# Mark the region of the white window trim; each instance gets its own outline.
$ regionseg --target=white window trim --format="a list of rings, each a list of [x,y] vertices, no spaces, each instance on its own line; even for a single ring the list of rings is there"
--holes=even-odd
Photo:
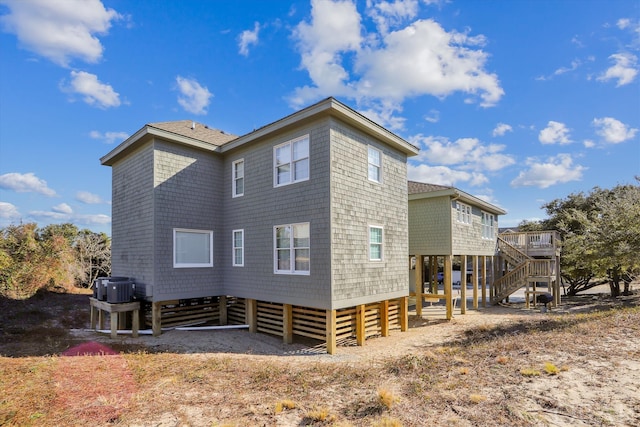
[[[245,177],[245,173],[246,169],[244,163],[244,159],[238,159],[232,163],[232,198],[240,197],[244,195],[244,190],[246,182]],[[243,173],[242,177],[243,183],[243,191],[240,193],[237,192],[237,182],[238,178],[236,176],[236,167],[238,163],[243,163]]]
[[[471,225],[473,221],[472,218],[472,210],[471,206],[460,202],[456,201],[456,221],[460,224]]]
[[[310,151],[310,139],[308,134],[307,134],[277,145],[273,147],[273,165],[272,169],[273,173],[273,184],[274,188],[289,185],[300,182],[309,181],[311,172]],[[308,173],[306,177],[301,179],[294,179],[294,170],[293,147],[294,143],[307,139],[308,156],[297,160],[296,161],[307,159],[309,167]],[[278,178],[276,156],[277,149],[287,145],[290,145],[290,180],[285,183],[278,183]]]
[[[369,144],[367,152],[367,176],[369,181],[375,183],[382,184],[383,170],[382,166],[383,160],[382,151],[379,149]],[[373,164],[369,162],[369,150],[374,150],[378,152],[379,156],[379,164],[377,165]],[[379,180],[372,179],[369,173],[369,165],[373,165],[378,168],[379,176]]]
[[[384,227],[376,225],[368,225],[368,245],[369,261],[374,262],[380,262],[384,261]],[[374,243],[380,246],[380,258],[372,258],[371,245],[373,244],[371,241],[371,229],[379,229],[382,231],[381,240],[383,240],[379,243]]]
[[[237,267],[243,267],[245,258],[244,255],[244,229],[237,229],[232,231],[232,266]],[[241,233],[241,246],[239,247],[235,246],[235,237],[236,233]],[[236,257],[236,250],[241,248],[242,258],[242,262],[238,264]]]
[[[308,248],[309,252],[309,270],[295,270],[295,248],[293,242],[294,236],[293,227],[297,225],[307,225],[311,232],[310,223],[306,222],[304,223],[297,223],[277,225],[273,227],[273,241],[274,263],[274,274],[299,275],[310,275],[311,265],[311,237],[309,237],[309,244]],[[290,245],[289,248],[291,252],[290,255],[290,270],[282,270],[278,269],[278,261],[277,238],[277,229],[284,227],[291,227]]]
[[[206,268],[213,267],[213,230],[201,230],[193,229],[177,228],[173,228],[173,268]],[[176,245],[177,243],[176,234],[181,232],[186,233],[208,234],[209,239],[209,261],[206,263],[178,263],[176,260],[177,253],[177,249]]]
[[[490,240],[494,240],[497,234],[498,223],[497,216],[487,212],[483,211],[481,212],[482,218],[481,216],[482,232],[482,238]]]

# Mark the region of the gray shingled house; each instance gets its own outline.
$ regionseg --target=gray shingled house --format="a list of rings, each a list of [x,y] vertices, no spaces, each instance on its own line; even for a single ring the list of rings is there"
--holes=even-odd
[[[453,308],[452,286],[454,257],[459,267],[458,274],[461,296],[461,313],[466,311],[466,284],[469,279],[473,285],[473,300],[474,308],[478,308],[478,285],[481,280],[482,305],[487,301],[486,289],[493,284],[489,279],[496,254],[496,243],[498,235],[498,216],[506,214],[504,210],[454,187],[408,181],[409,215],[409,254],[413,258],[412,267],[411,294],[419,301],[444,299],[447,307],[446,315],[449,320],[452,316]],[[443,283],[444,293],[438,294],[437,282]],[[416,315],[421,315],[422,304],[416,303]]]
[[[331,97],[243,136],[239,137],[189,121],[149,123],[102,158],[101,163],[112,168],[112,275],[131,277],[136,283],[136,296],[148,304],[149,322],[157,335],[165,325],[208,320],[222,324],[248,323],[251,331],[280,335],[289,343],[295,334],[325,340],[329,354],[334,352],[338,340],[353,336],[361,346],[368,335],[386,335],[391,327],[406,329],[409,288],[407,269],[408,242],[407,157],[416,155],[419,149]]]

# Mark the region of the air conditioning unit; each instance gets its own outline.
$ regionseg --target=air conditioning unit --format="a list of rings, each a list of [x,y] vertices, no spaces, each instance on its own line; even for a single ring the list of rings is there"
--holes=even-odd
[[[108,299],[108,283],[113,281],[114,282],[128,281],[130,279],[127,277],[100,277],[94,281],[94,298],[104,301]]]
[[[120,281],[108,281],[107,286],[107,303],[123,303],[130,302],[133,298],[135,284],[130,280],[124,280]]]

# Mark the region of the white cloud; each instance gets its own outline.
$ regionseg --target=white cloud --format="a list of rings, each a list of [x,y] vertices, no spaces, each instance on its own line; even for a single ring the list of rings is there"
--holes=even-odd
[[[460,169],[478,171],[498,171],[515,163],[513,157],[502,153],[507,146],[496,144],[484,144],[476,138],[462,138],[452,142],[443,137],[435,137],[418,135],[410,139],[410,142],[420,147],[420,153],[416,160],[420,162],[427,162],[433,164],[449,166],[454,165]]]
[[[16,34],[20,44],[29,50],[47,58],[57,64],[66,67],[72,58],[77,58],[90,63],[94,63],[101,59],[104,49],[96,34],[102,35],[107,34],[113,21],[122,18],[114,9],[106,9],[100,0],[68,0],[62,1],[40,0],[5,0],[2,2],[10,8],[10,13],[0,17],[0,21],[6,31]]]
[[[78,94],[83,96],[83,100],[89,105],[104,109],[111,107],[117,107],[121,105],[120,96],[109,84],[105,84],[99,81],[96,75],[82,71],[71,71],[71,81],[69,85],[62,83],[61,88],[65,92]]]
[[[583,141],[583,144],[585,148],[592,148],[596,145],[594,141],[588,139]]]
[[[103,140],[102,141],[108,144],[112,144],[116,142],[120,142],[126,140],[129,136],[129,134],[125,132],[108,132],[102,133],[98,131],[92,131],[88,135],[93,139]]]
[[[452,186],[456,186],[457,183],[467,183],[471,186],[478,186],[486,184],[489,180],[482,174],[457,170],[444,166],[429,166],[424,164],[416,165],[408,164],[408,179],[420,182],[427,182],[433,184]]]
[[[239,49],[239,53],[244,56],[248,56],[249,52],[249,46],[258,44],[258,37],[260,28],[260,24],[258,22],[254,22],[254,31],[248,30],[243,31],[238,38]]]
[[[86,204],[99,204],[104,203],[101,197],[92,193],[85,191],[78,191],[76,194],[75,198],[79,201]]]
[[[56,196],[56,193],[53,189],[49,188],[46,181],[39,178],[33,173],[19,174],[21,173],[8,173],[0,176],[0,188],[11,190],[21,193],[28,192],[35,192],[50,197]]]
[[[454,31],[448,32],[434,20],[417,20],[396,30],[374,34],[365,32],[361,22],[362,18],[354,3],[346,1],[314,0],[312,4],[312,16],[310,22],[301,22],[293,33],[301,56],[301,67],[308,72],[312,85],[297,88],[289,99],[293,107],[299,107],[324,96],[339,96],[355,99],[366,108],[375,108],[382,112],[380,116],[390,116],[397,111],[407,97],[430,95],[443,98],[456,92],[462,92],[480,99],[480,104],[485,107],[495,105],[504,94],[496,75],[484,70],[489,55],[479,48],[485,44],[484,36],[472,36]],[[387,26],[415,17],[413,1],[381,2],[369,2],[369,13],[381,27],[380,19],[384,18]],[[353,67],[351,74],[345,66],[348,60]]]
[[[578,165],[574,165],[573,160],[569,154],[560,154],[554,157],[548,158],[545,162],[541,162],[539,158],[531,157],[526,160],[527,169],[521,172],[515,179],[511,181],[511,186],[516,188],[520,187],[531,186],[537,187],[543,189],[561,183],[581,180],[584,171],[588,168]]]
[[[507,132],[511,132],[513,131],[512,126],[502,123],[498,123],[494,129],[492,133],[493,136],[504,136]]]
[[[605,117],[603,118],[595,118],[592,123],[596,128],[596,133],[603,138],[606,142],[614,144],[620,143],[633,138],[639,130],[638,129],[632,128],[613,118],[609,117]]]
[[[6,219],[11,220],[19,218],[21,216],[16,206],[10,203],[6,202],[0,202],[0,219]]]
[[[630,53],[618,53],[610,56],[609,59],[613,60],[615,64],[609,68],[596,79],[602,81],[617,80],[616,88],[631,83],[635,78],[638,73],[637,61],[637,57]]]
[[[62,203],[52,207],[52,211],[57,213],[66,214],[72,214],[73,210],[69,205],[65,203]]]
[[[180,95],[178,98],[178,103],[188,112],[199,115],[208,113],[206,109],[210,103],[210,99],[213,95],[207,88],[202,86],[194,79],[190,79],[177,76],[176,81]]]
[[[577,60],[573,60],[570,67],[562,67],[554,71],[553,75],[561,75],[569,72],[574,71],[581,65],[581,61]]]
[[[435,123],[439,122],[440,118],[440,113],[438,110],[432,109],[428,112],[430,113],[424,117],[425,120],[430,123]]]
[[[372,0],[366,13],[376,24],[379,32],[383,34],[387,34],[390,26],[396,26],[408,19],[416,18],[418,10],[418,0],[402,0],[388,1]]]
[[[547,127],[539,132],[539,141],[543,144],[553,144],[557,143],[561,145],[568,144],[572,142],[569,137],[569,130],[566,125],[560,122],[553,121],[549,121]]]

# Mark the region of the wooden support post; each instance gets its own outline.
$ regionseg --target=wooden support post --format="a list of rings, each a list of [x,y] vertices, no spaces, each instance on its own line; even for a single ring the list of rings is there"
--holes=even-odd
[[[365,327],[366,329],[365,320],[365,305],[356,305],[356,341],[358,346],[364,346],[366,338],[366,334]]]
[[[561,298],[560,291],[561,286],[560,255],[556,255],[555,258],[555,271],[556,275],[555,280],[555,287],[554,298],[555,306],[559,306],[561,302]]]
[[[424,275],[423,271],[424,261],[424,256],[418,254],[414,256],[416,260],[415,269],[415,283],[416,305],[416,315],[421,317],[422,313],[423,298],[424,278],[423,280]]]
[[[437,293],[437,258],[434,256],[429,256],[429,285],[430,293],[435,294]]]
[[[246,318],[246,322],[249,326],[249,332],[253,333],[257,333],[257,300],[253,299],[246,299],[246,312],[245,316]]]
[[[487,273],[486,256],[481,256],[481,282],[482,308],[486,307],[487,294],[486,290],[487,278]]]
[[[450,321],[453,317],[453,311],[452,288],[452,264],[451,255],[446,255],[444,258],[444,289],[446,305],[446,319]]]
[[[472,259],[472,271],[473,293],[473,309],[478,311],[478,256],[473,254]]]
[[[227,299],[227,296],[224,295],[219,297],[219,324],[222,325],[227,325],[228,323]]]
[[[379,312],[381,324],[381,337],[385,337],[389,336],[389,300],[385,300],[379,303]]]
[[[159,336],[161,333],[161,308],[162,304],[158,301],[152,302],[152,332],[153,336]]]
[[[406,332],[408,329],[408,298],[406,297],[403,297],[399,298],[399,307],[400,313],[399,311],[400,319],[400,327],[402,332]]]
[[[293,310],[291,304],[283,304],[283,342],[286,344],[291,344],[293,341]]]
[[[138,309],[134,309],[132,313],[132,337],[137,339],[138,335],[139,328],[140,322],[140,310]]]
[[[326,310],[326,338],[327,354],[335,354],[337,345],[336,338],[336,310]]]
[[[495,296],[494,291],[495,269],[495,258],[494,256],[490,256],[488,260],[490,264],[489,272],[490,271],[491,272],[490,276],[489,285],[489,301],[493,301],[493,300]],[[489,276],[489,273],[486,274]]]
[[[460,255],[460,262],[461,266],[460,295],[461,299],[460,304],[461,314],[466,314],[467,303],[466,298],[467,276],[466,272],[467,270],[466,266],[467,264],[467,255]]]

